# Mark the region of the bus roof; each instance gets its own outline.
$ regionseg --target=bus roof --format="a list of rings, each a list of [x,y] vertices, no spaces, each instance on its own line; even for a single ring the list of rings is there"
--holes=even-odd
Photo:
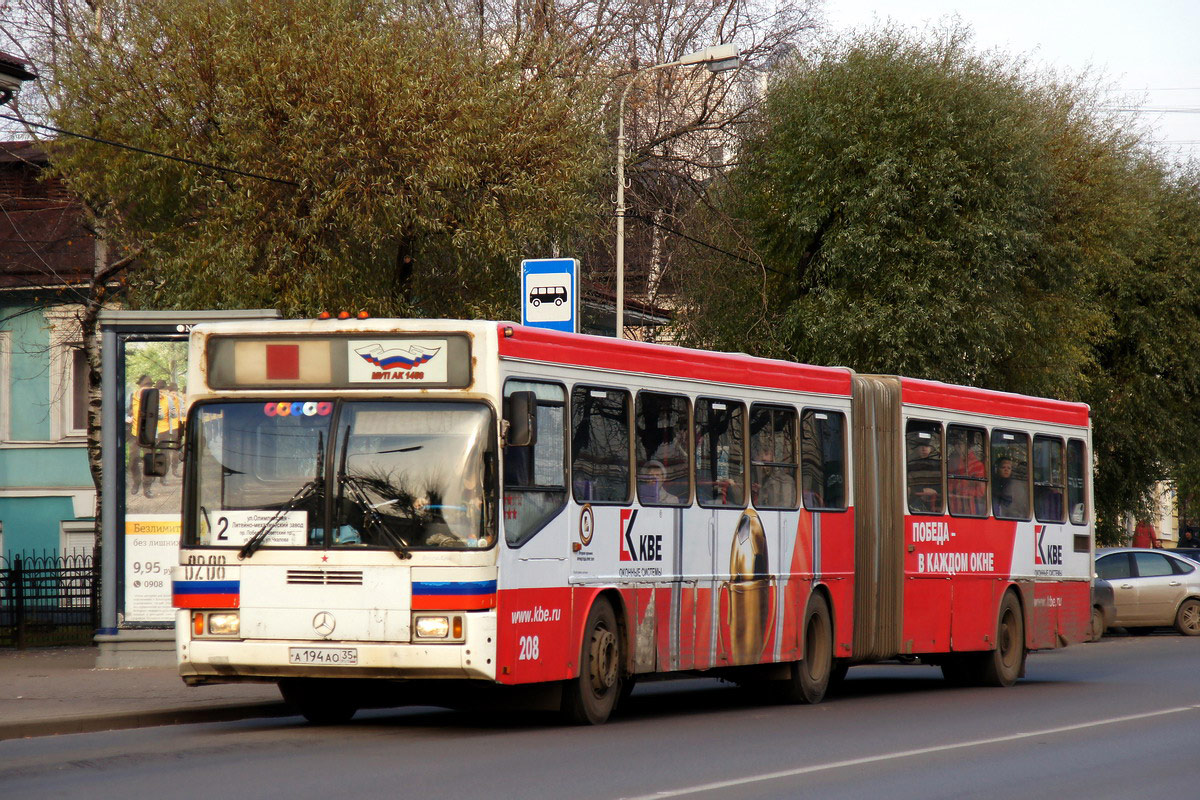
[[[902,402],[907,405],[920,405],[939,409],[959,411],[1081,427],[1087,428],[1089,422],[1089,407],[1083,403],[1069,402],[985,389],[955,385],[935,381],[902,377]]]
[[[598,336],[566,333],[499,322],[499,350],[501,357],[559,364],[614,369],[629,372],[708,381],[718,383],[810,392],[848,397],[851,393],[851,370],[839,367],[820,367],[741,354],[716,352]]]

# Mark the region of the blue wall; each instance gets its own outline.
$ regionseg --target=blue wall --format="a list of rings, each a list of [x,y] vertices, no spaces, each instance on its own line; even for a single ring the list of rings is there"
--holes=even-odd
[[[23,298],[10,296],[7,304],[0,307],[0,330],[9,331],[8,365],[8,431],[0,448],[0,520],[3,524],[3,548],[10,553],[57,550],[60,545],[61,522],[86,518],[75,518],[72,498],[61,494],[64,489],[87,489],[93,486],[86,456],[86,443],[77,438],[51,443],[51,415],[59,413],[58,405],[52,406],[50,392],[50,326],[41,310],[29,310],[34,302],[33,295],[24,298],[29,304],[13,303]],[[43,492],[42,496],[21,497],[7,496],[1,490],[20,490],[22,494]],[[27,443],[43,443],[48,446],[31,446]],[[22,442],[20,447],[8,443]]]

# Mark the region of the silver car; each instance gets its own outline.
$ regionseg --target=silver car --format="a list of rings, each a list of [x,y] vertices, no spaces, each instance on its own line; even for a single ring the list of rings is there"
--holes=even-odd
[[[1200,563],[1165,550],[1137,548],[1105,548],[1096,550],[1095,575],[1106,580],[1112,585],[1117,616],[1111,625],[1124,627],[1134,634],[1147,633],[1155,627],[1173,626],[1182,634],[1192,636],[1200,635]]]

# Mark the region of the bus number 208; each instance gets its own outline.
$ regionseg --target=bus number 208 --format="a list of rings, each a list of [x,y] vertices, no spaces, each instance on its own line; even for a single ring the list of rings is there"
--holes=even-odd
[[[519,651],[518,660],[524,660],[529,661],[538,660],[540,656],[539,636],[519,636]]]

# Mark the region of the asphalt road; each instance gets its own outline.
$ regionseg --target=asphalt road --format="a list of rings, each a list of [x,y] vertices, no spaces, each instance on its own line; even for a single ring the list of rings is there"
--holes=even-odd
[[[1113,637],[1098,643],[1030,656],[1026,678],[1012,689],[948,688],[933,667],[889,665],[854,668],[838,696],[816,707],[762,705],[740,690],[708,679],[640,685],[623,712],[600,728],[563,727],[547,716],[468,713],[422,708],[362,712],[349,726],[316,729],[295,718],[180,726],[0,742],[0,796],[128,798],[317,798],[436,797],[603,798],[638,797],[771,798],[963,798],[1036,797],[1138,800],[1144,796],[1187,798],[1200,796],[1196,754],[1200,744],[1200,639],[1164,634],[1141,638]]]

